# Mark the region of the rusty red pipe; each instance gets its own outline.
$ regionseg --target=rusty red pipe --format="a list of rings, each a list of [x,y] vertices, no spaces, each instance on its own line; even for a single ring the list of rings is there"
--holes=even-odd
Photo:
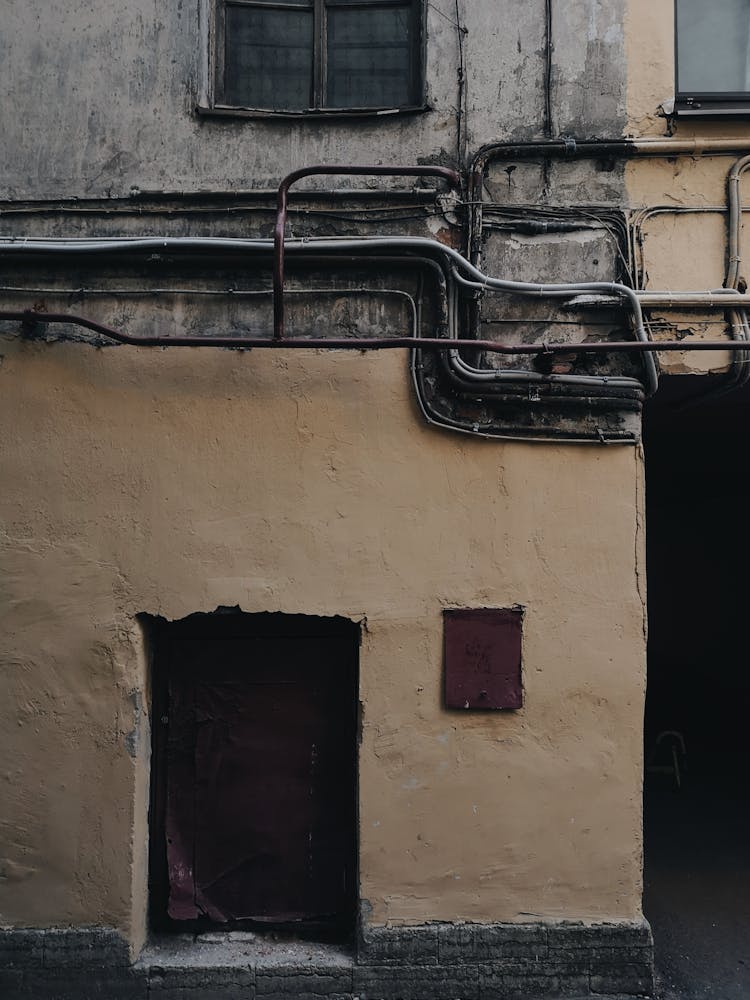
[[[328,175],[359,176],[363,175],[384,176],[434,176],[446,180],[452,188],[460,193],[461,189],[461,176],[459,172],[450,168],[438,166],[393,166],[371,165],[360,166],[342,165],[314,165],[291,172],[282,179],[277,192],[277,214],[274,235],[273,296],[274,318],[274,340],[282,340],[284,335],[284,265],[285,233],[287,217],[288,194],[291,186],[301,179],[309,176]]]
[[[397,337],[381,338],[297,338],[290,340],[269,338],[173,336],[134,336],[83,316],[65,313],[53,313],[25,310],[21,311],[0,311],[0,321],[17,321],[30,328],[39,323],[63,323],[82,327],[121,343],[136,346],[152,346],[217,347],[247,349],[265,348],[371,350],[424,348],[442,350],[469,349],[511,355],[567,354],[620,352],[633,353],[668,351],[705,351],[726,350],[732,352],[747,349],[747,343],[735,341],[687,341],[681,340],[645,342],[639,341],[592,341],[577,343],[502,344],[496,341],[466,339]]]

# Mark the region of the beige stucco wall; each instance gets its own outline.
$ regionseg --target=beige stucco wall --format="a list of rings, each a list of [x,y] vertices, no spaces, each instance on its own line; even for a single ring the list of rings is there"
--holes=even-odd
[[[220,605],[367,619],[361,657],[361,891],[374,923],[438,920],[508,920],[635,917],[640,911],[641,813],[641,732],[645,647],[639,450],[634,449],[492,443],[434,431],[424,424],[411,398],[405,358],[396,351],[378,355],[116,349],[98,350],[75,344],[34,345],[6,338],[0,372],[4,656],[0,721],[4,785],[0,853],[0,924],[114,924],[140,944],[145,928],[148,749],[148,677],[138,612],[176,618]],[[441,709],[441,609],[448,606],[505,606],[525,604],[524,649],[525,708],[518,713],[456,714]]]
[[[634,448],[486,442],[431,430],[416,410],[403,356],[91,348],[78,344],[29,344],[2,335],[0,375],[0,508],[3,597],[0,748],[4,779],[0,831],[0,925],[114,924],[138,946],[145,935],[149,729],[148,658],[136,615],[143,612],[173,619],[220,606],[350,617],[365,624],[361,654],[361,894],[372,922],[629,918],[640,914],[641,752],[645,648],[640,453]],[[451,2],[427,4],[427,113],[348,122],[207,120],[193,113],[205,85],[204,2],[173,6],[138,0],[128,5],[30,1],[11,4],[0,50],[11,88],[0,179],[5,198],[128,198],[133,191],[234,191],[275,186],[284,172],[313,162],[453,162],[460,144],[466,157],[488,141],[559,133],[584,137],[620,134],[624,112],[621,7],[598,0],[582,0],[553,21],[548,74],[543,0],[467,0],[457,7]],[[525,708],[514,714],[449,714],[441,709],[441,610],[451,606],[505,606],[523,603]],[[580,170],[568,187],[541,171],[528,199],[542,198],[551,177],[555,201],[618,201],[621,172]],[[142,304],[101,313],[131,330],[169,318],[178,333],[201,321],[148,297]],[[41,221],[25,210],[3,221],[10,235],[95,235],[73,212]],[[631,77],[631,121],[657,131],[648,83],[634,91],[655,34],[639,28]],[[98,232],[135,234],[133,215],[121,205]],[[171,201],[161,216],[138,218],[139,232],[165,232]],[[575,241],[558,274],[579,273],[581,246]],[[221,329],[236,307],[221,299],[211,321]],[[54,281],[77,282],[70,269],[53,270]],[[539,279],[537,258],[520,277]],[[550,120],[545,122],[545,80],[550,85]],[[633,185],[633,204],[652,195]]]

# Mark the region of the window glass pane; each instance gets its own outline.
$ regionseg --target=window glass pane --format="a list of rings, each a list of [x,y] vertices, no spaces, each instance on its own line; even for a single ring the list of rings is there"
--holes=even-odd
[[[227,4],[225,18],[225,44],[224,103],[260,109],[299,111],[309,109],[312,100],[313,9],[279,9]]]
[[[416,102],[413,85],[415,36],[413,8],[410,4],[402,6],[356,8],[330,7],[327,12],[327,106],[335,108],[392,108]]]
[[[684,94],[697,93],[750,92],[749,60],[750,22],[750,0],[677,0],[677,33],[678,91]]]

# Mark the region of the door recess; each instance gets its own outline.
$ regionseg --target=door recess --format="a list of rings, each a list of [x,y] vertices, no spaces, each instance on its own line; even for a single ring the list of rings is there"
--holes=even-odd
[[[269,925],[316,932],[348,932],[353,924],[356,896],[356,732],[358,627],[347,620],[276,614],[198,615],[161,627],[155,665],[153,787],[151,843],[152,919],[160,927]]]

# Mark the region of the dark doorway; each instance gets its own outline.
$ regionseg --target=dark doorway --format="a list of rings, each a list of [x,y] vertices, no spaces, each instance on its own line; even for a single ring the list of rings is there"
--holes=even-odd
[[[645,733],[645,867],[644,910],[654,930],[657,966],[665,998],[745,1000],[750,994],[750,739],[747,720],[750,710],[750,657],[748,653],[748,595],[750,480],[745,466],[750,446],[750,396],[746,391],[685,407],[684,402],[705,393],[708,377],[681,376],[668,379],[648,406],[644,422],[646,473],[648,605],[649,616],[648,681]]]
[[[153,786],[151,828],[152,922],[159,928],[262,927],[285,928],[323,938],[347,936],[353,928],[357,890],[356,831],[358,626],[344,619],[274,614],[195,615],[157,628],[153,701]]]

